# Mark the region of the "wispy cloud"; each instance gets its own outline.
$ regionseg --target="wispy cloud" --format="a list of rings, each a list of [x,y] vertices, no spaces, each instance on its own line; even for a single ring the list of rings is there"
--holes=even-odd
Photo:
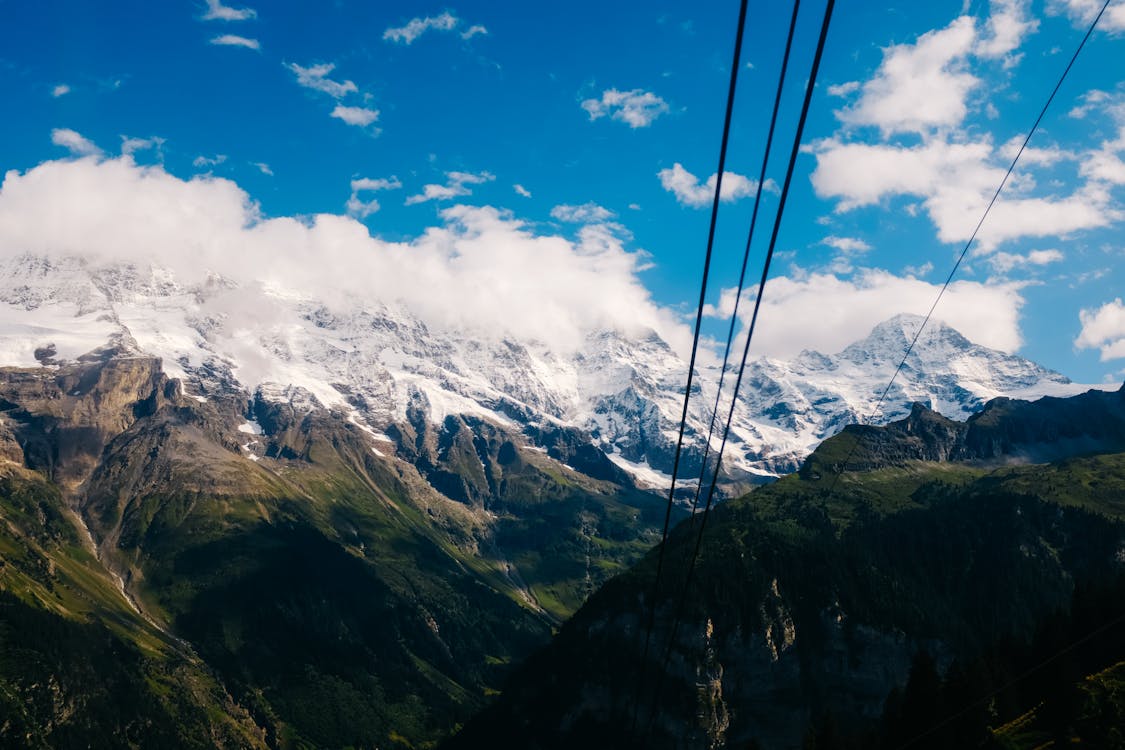
[[[1083,25],[1089,24],[1098,12],[1103,4],[1098,0],[1050,0],[1047,6],[1049,12],[1054,14],[1063,13],[1067,14],[1076,24]],[[1125,5],[1119,2],[1114,2],[1106,9],[1098,28],[1104,32],[1117,32],[1125,30]]]
[[[672,193],[680,204],[698,208],[709,204],[713,201],[718,174],[713,174],[704,182],[688,171],[679,163],[675,163],[672,168],[667,168],[660,171],[658,176],[664,189]],[[756,181],[736,173],[728,171],[723,175],[721,201],[732,202],[755,193],[757,186]],[[777,189],[771,180],[767,180],[765,187],[770,190]]]
[[[826,90],[829,96],[845,97],[859,89],[861,84],[857,81],[850,81],[841,84],[833,85],[829,85]]]
[[[457,17],[446,11],[437,16],[431,17],[418,17],[414,18],[401,27],[392,27],[385,30],[383,36],[383,40],[402,43],[409,45],[427,31],[431,30],[442,31],[453,31],[461,21]]]
[[[474,24],[461,33],[461,38],[467,40],[478,35],[487,35],[488,31],[485,26],[478,24]]]
[[[102,151],[91,141],[72,129],[64,128],[59,128],[51,130],[51,139],[54,144],[67,149],[76,156],[100,155]]]
[[[331,111],[331,116],[339,119],[350,125],[361,127],[365,127],[371,124],[377,120],[380,114],[378,110],[361,107],[338,105]]]
[[[248,20],[257,17],[257,11],[249,7],[243,8],[237,8],[223,5],[222,0],[206,0],[207,10],[201,18],[205,20],[238,21]]]
[[[532,196],[531,192],[522,185],[520,184],[514,184],[513,187],[514,191],[521,196],[527,198],[531,198]]]
[[[262,174],[269,176],[274,176],[274,173],[268,164],[263,162],[253,162],[252,165],[259,169]]]
[[[71,92],[71,87],[66,84],[59,84],[52,88],[51,96],[54,98],[58,98],[63,96]]]
[[[616,216],[614,212],[594,202],[588,202],[581,205],[569,205],[565,204],[554,206],[550,212],[551,217],[559,221],[574,223],[599,223],[608,221]]]
[[[354,93],[358,91],[356,84],[350,80],[335,81],[327,77],[336,67],[334,63],[324,63],[303,67],[295,63],[284,63],[284,65],[296,75],[297,82],[300,86],[324,93],[334,98],[339,99],[350,93]]]
[[[154,136],[147,138],[132,137],[122,135],[121,154],[125,156],[130,156],[139,151],[148,150],[156,150],[158,157],[162,157],[161,148],[166,141],[163,137]]]
[[[260,44],[258,40],[231,34],[224,34],[211,39],[209,44],[224,46],[237,46],[255,50],[260,50]]]
[[[405,205],[411,205],[434,200],[447,200],[457,197],[471,195],[471,190],[467,185],[481,184],[493,181],[496,177],[488,172],[472,173],[453,171],[445,173],[449,181],[444,185],[434,184],[424,185],[422,193],[410,196],[405,200]]]
[[[195,158],[192,163],[195,168],[212,167],[225,163],[228,157],[224,154],[218,154],[213,157],[208,157],[200,155]]]
[[[350,184],[352,194],[346,204],[347,213],[357,219],[362,219],[380,210],[381,206],[374,197],[366,201],[360,199],[359,195],[363,192],[375,192],[400,189],[402,185],[396,176],[388,178],[360,178],[352,180]]]
[[[603,92],[601,98],[585,99],[580,105],[589,115],[591,122],[605,116],[626,123],[632,128],[648,127],[659,116],[669,111],[669,106],[662,98],[651,92],[638,89],[627,91],[620,91],[616,89],[608,89]]]

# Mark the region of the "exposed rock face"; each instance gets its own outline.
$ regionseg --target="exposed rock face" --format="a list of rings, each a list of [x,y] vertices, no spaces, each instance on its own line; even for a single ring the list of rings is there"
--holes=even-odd
[[[162,373],[160,360],[150,357],[133,355],[118,349],[105,349],[80,361],[54,369],[0,369],[0,410],[3,414],[5,433],[11,437],[3,442],[6,457],[25,463],[72,491],[88,478],[106,445],[140,418],[154,413],[166,403],[176,398],[176,388]],[[19,454],[9,444],[14,441],[19,447]]]

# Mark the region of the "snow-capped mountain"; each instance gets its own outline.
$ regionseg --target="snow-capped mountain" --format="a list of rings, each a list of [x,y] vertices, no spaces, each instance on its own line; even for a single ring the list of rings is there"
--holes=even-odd
[[[589,333],[579,347],[567,349],[472,330],[436,330],[398,304],[348,297],[324,301],[266,285],[240,286],[217,275],[200,284],[182,284],[165,269],[23,255],[0,264],[0,365],[41,366],[74,359],[112,339],[162,359],[165,372],[182,380],[185,393],[202,400],[241,392],[269,401],[303,401],[303,408],[328,407],[378,434],[423,414],[433,424],[451,415],[474,415],[527,434],[531,443],[542,428],[561,426],[581,429],[615,463],[644,484],[666,486],[673,458],[687,364],[659,335],[602,330]],[[901,314],[877,326],[868,337],[833,355],[807,351],[791,361],[758,358],[747,367],[724,460],[729,476],[744,480],[790,472],[820,441],[851,422],[867,420],[921,320]],[[1025,359],[973,344],[955,330],[933,320],[922,335],[873,423],[902,417],[917,400],[952,418],[964,418],[995,396],[1067,395],[1086,389]],[[716,365],[700,369],[689,413],[684,477],[696,476],[719,375]]]

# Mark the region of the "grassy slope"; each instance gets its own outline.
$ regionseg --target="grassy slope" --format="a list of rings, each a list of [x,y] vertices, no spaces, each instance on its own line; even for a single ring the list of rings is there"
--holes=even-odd
[[[36,474],[10,464],[0,468],[0,718],[0,747],[110,747],[166,745],[184,747],[262,747],[261,733],[203,665],[133,611],[103,567],[97,561],[55,487]]]

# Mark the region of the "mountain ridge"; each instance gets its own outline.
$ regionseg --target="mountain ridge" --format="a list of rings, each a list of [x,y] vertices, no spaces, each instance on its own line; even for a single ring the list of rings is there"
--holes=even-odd
[[[558,427],[580,430],[621,469],[646,486],[666,489],[673,461],[686,363],[654,332],[592,331],[573,352],[498,335],[438,329],[390,301],[314,300],[267,284],[247,288],[213,275],[197,285],[180,285],[169,270],[68,258],[50,259],[27,255],[0,263],[0,277],[7,285],[0,309],[0,361],[28,366],[71,360],[114,339],[137,351],[161,358],[166,374],[183,382],[186,393],[202,400],[237,393],[285,402],[296,388],[324,408],[340,407],[378,434],[411,423],[417,413],[439,426],[448,415],[475,416],[530,436]],[[866,420],[919,322],[918,316],[898,315],[878,325],[868,336],[833,355],[806,351],[789,362],[761,357],[749,363],[724,462],[726,482],[755,484],[794,470],[819,442],[849,423]],[[922,335],[875,421],[880,424],[903,415],[913,401],[924,401],[948,416],[964,418],[995,396],[1066,395],[1082,389],[1064,377],[1021,358],[982,348],[935,320]],[[681,477],[697,476],[718,372],[715,363],[700,367],[700,389],[689,410]]]

